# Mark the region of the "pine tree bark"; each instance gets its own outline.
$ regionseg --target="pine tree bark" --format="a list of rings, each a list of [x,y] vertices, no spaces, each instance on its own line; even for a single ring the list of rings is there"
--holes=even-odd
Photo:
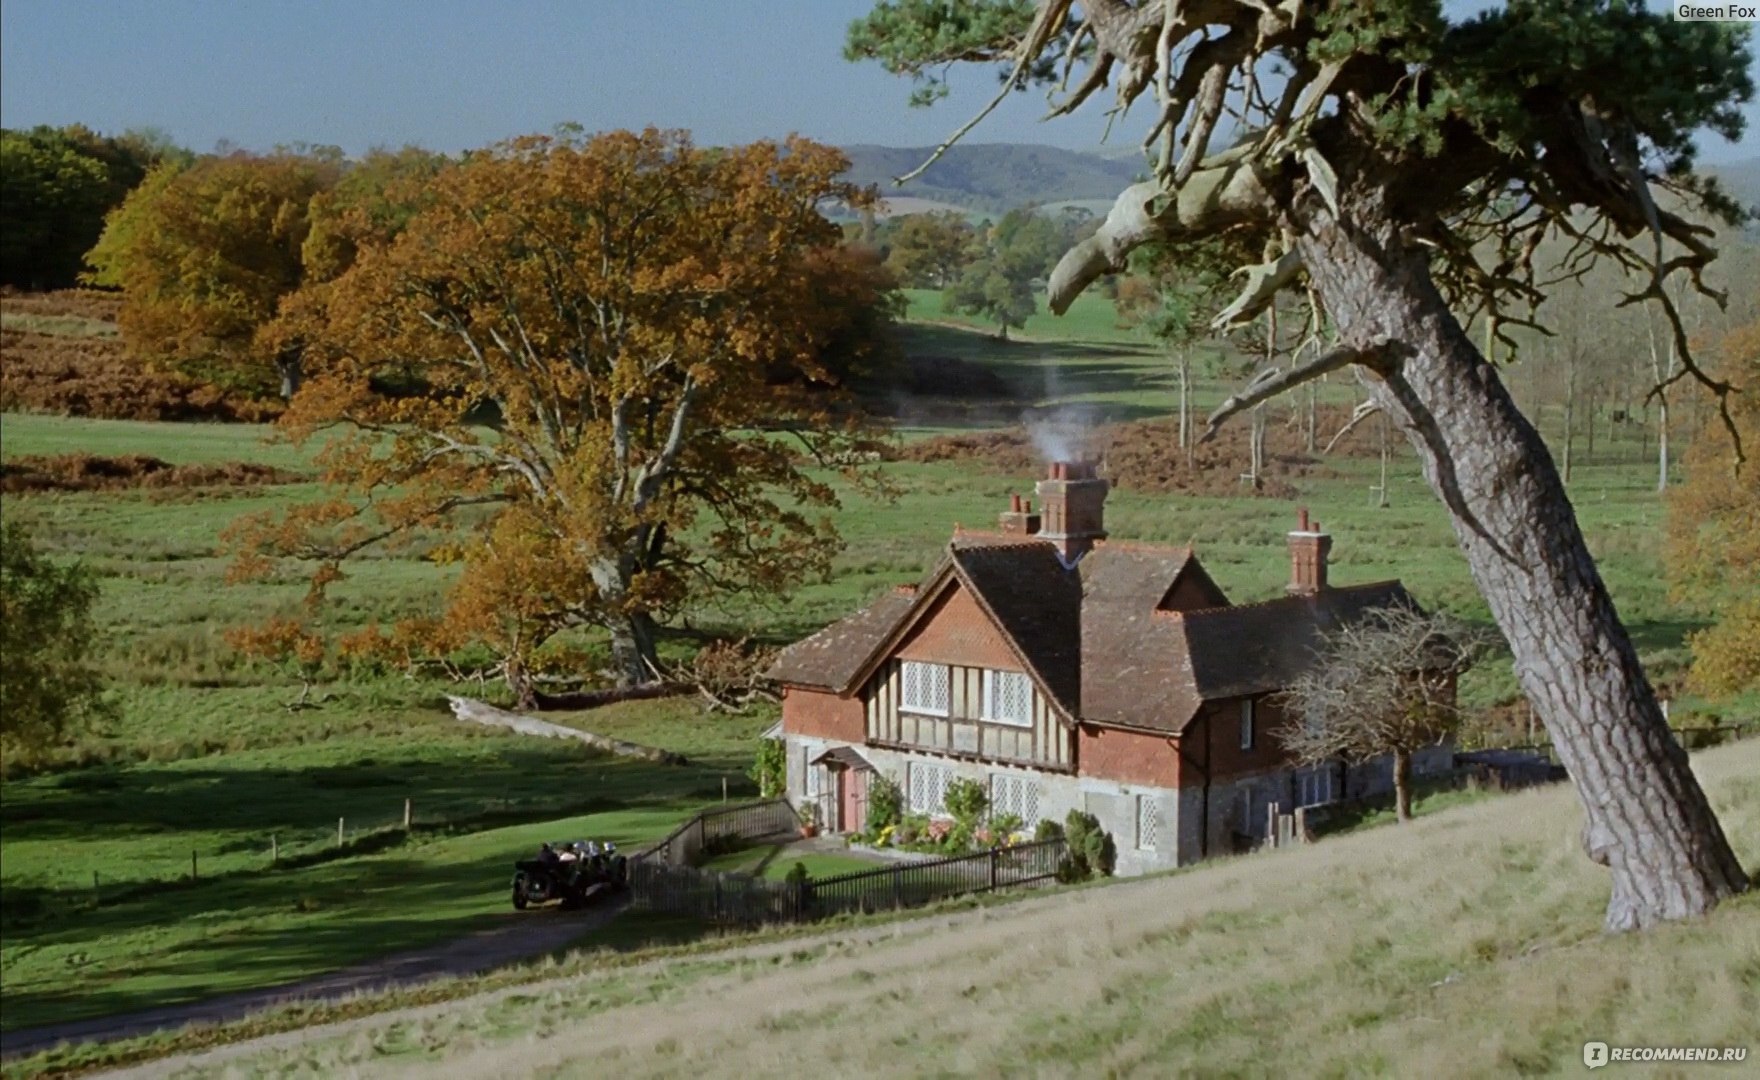
[[[1379,193],[1353,194],[1338,218],[1312,198],[1299,207],[1298,242],[1308,272],[1347,345],[1362,350],[1369,393],[1412,442],[1427,480],[1445,504],[1473,576],[1512,649],[1519,682],[1543,721],[1586,809],[1583,843],[1591,859],[1611,870],[1612,893],[1605,921],[1608,930],[1626,930],[1702,914],[1747,886],[1747,879],[1666,721],[1589,552],[1546,446],[1451,312],[1430,278],[1423,250],[1404,241]]]

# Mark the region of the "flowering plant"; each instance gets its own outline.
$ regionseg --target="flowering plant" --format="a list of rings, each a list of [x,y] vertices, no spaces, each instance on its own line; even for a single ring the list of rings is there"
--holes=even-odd
[[[941,843],[946,839],[953,827],[953,821],[946,819],[934,819],[928,824],[927,833],[928,839],[936,843]]]
[[[879,833],[874,842],[875,846],[882,847],[892,846],[894,836],[896,829],[896,825],[887,825]]]

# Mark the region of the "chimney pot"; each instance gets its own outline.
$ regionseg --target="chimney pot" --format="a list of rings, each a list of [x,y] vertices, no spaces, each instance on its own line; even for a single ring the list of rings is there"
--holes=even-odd
[[[1304,507],[1299,509],[1299,520],[1298,531],[1305,532],[1310,531],[1309,514],[1308,509]]]
[[[1310,519],[1304,507],[1299,514],[1299,529],[1289,534],[1288,541],[1291,563],[1291,576],[1287,591],[1294,595],[1313,596],[1327,588],[1328,566],[1327,561],[1333,538],[1321,532],[1320,523],[1317,519]]]
[[[1098,477],[1092,463],[1059,461],[1050,463],[1047,479],[1038,482],[1036,489],[1042,511],[1036,535],[1051,542],[1064,560],[1069,567],[1106,535],[1103,519],[1104,500],[1110,487],[1108,480]]]
[[[1017,513],[1022,512],[1022,499],[1019,493],[1011,493],[1010,511]]]

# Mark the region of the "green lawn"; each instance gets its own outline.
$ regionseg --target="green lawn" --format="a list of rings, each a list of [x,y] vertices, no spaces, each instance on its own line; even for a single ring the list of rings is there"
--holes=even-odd
[[[431,839],[420,838],[384,852],[278,872],[244,873],[188,888],[162,891],[9,932],[0,977],[6,988],[5,1026],[9,1029],[146,1008],[315,975],[381,954],[412,948],[521,917],[506,902],[512,863],[545,841],[568,835],[609,839],[631,849],[670,831],[690,806],[655,798],[650,805]]]
[[[1028,319],[1024,327],[1010,333],[1024,340],[1041,341],[1073,341],[1141,346],[1144,338],[1136,332],[1121,326],[1113,303],[1097,289],[1078,296],[1064,316],[1053,315],[1048,309],[1042,296],[1037,298],[1037,312]],[[997,332],[995,324],[967,315],[950,313],[945,307],[942,292],[930,289],[906,289],[907,320],[914,322],[943,322],[980,329],[990,333]]]
[[[702,868],[723,872],[756,873],[767,879],[782,880],[791,872],[796,863],[802,864],[810,877],[820,878],[868,870],[883,869],[893,864],[876,859],[830,853],[797,853],[788,843],[755,845],[720,854],[704,862]]]

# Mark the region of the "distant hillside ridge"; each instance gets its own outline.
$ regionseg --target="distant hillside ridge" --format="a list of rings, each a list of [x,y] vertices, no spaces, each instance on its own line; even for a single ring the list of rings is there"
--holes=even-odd
[[[845,178],[856,184],[876,184],[883,198],[926,200],[990,214],[999,214],[1023,205],[1095,200],[1112,201],[1122,189],[1147,174],[1138,154],[1128,159],[1111,159],[1095,154],[1029,144],[962,144],[954,146],[922,176],[898,187],[892,179],[917,167],[933,153],[933,147],[907,148],[860,145],[843,147],[852,164]]]
[[[896,187],[892,179],[919,166],[933,151],[932,147],[900,148],[865,144],[842,147],[852,164],[845,177],[856,184],[878,186],[881,196],[892,201],[891,215],[955,208],[994,215],[1028,204],[1102,203],[1109,206],[1123,188],[1148,174],[1141,153],[1127,147],[1095,153],[1028,144],[956,144],[922,176]],[[1760,207],[1760,158],[1702,166],[1704,171],[1720,179],[1725,189],[1745,207]]]

